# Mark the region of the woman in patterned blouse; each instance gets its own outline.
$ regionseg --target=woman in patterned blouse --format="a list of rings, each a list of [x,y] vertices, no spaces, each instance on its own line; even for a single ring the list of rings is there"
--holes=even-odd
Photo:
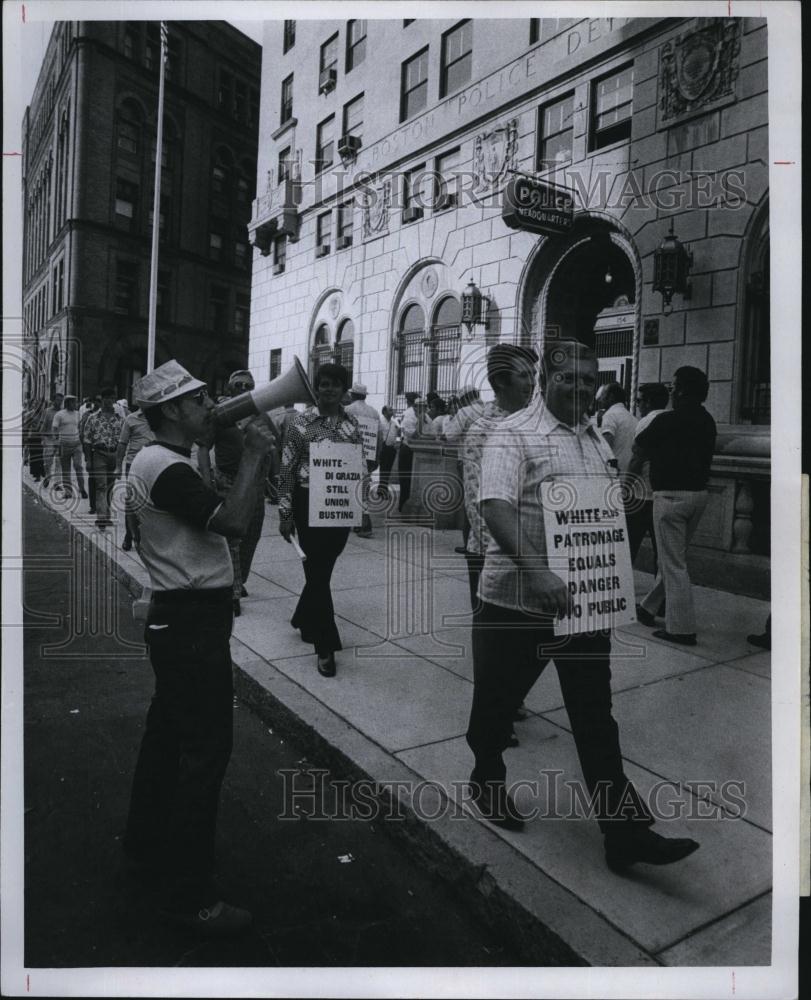
[[[347,541],[350,531],[348,527],[309,527],[309,461],[310,443],[328,440],[338,443],[363,443],[357,419],[343,410],[340,400],[349,387],[349,372],[341,365],[325,364],[318,369],[315,382],[317,405],[292,417],[288,426],[283,450],[279,480],[279,498],[280,532],[288,543],[294,533],[298,536],[300,545],[307,557],[303,563],[306,582],[291,621],[294,628],[300,629],[303,640],[316,646],[318,672],[324,676],[334,676],[336,671],[334,652],[343,648],[335,622],[330,583],[334,566]]]

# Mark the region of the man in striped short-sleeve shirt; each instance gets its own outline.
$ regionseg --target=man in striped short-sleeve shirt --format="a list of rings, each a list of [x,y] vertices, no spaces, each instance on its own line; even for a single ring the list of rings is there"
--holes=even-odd
[[[507,789],[503,750],[508,746],[513,714],[550,660],[554,659],[584,779],[605,839],[606,862],[614,872],[637,862],[668,864],[690,855],[699,845],[690,839],[663,838],[649,829],[653,818],[624,772],[617,725],[611,713],[610,636],[607,632],[554,637],[554,619],[570,611],[569,588],[548,567],[540,492],[541,483],[551,478],[570,490],[585,476],[617,477],[616,458],[587,416],[596,389],[597,364],[594,352],[575,341],[555,340],[544,351],[540,382],[543,399],[505,418],[485,443],[482,456],[479,504],[490,537],[479,587],[480,618],[473,630],[474,692],[467,739],[476,759],[469,790],[483,817],[507,829],[521,830],[524,820]]]

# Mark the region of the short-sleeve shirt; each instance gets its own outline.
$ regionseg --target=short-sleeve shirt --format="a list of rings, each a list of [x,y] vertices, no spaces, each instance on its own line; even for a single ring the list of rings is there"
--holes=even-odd
[[[611,447],[617,459],[620,471],[626,472],[632,457],[635,431],[637,423],[636,419],[626,408],[622,403],[615,403],[604,412],[602,419],[601,432],[611,434],[612,438]]]
[[[154,441],[154,434],[141,410],[136,410],[128,415],[125,420],[119,438],[119,444],[127,446],[124,458],[125,465],[131,464],[138,452],[146,445]]]
[[[115,412],[110,413],[100,410],[95,412],[88,417],[83,429],[83,443],[93,448],[102,448],[109,451],[115,451],[118,445],[123,424],[123,419]]]
[[[680,406],[659,414],[637,438],[638,443],[650,460],[650,478],[653,491],[681,490],[698,492],[706,489],[710,473],[716,438],[716,426],[712,417],[703,406],[697,404]]]
[[[563,482],[575,490],[582,477],[600,477],[607,487],[618,478],[617,462],[611,450],[597,429],[586,418],[576,427],[571,427],[558,420],[547,408],[540,396],[530,406],[507,417],[487,436],[482,454],[479,502],[495,499],[505,501],[516,509],[524,547],[519,554],[539,557],[542,566],[546,556],[543,507],[541,501],[541,484],[548,480]],[[483,601],[516,610],[541,612],[540,605],[533,605],[532,598],[519,584],[520,571],[509,554],[504,553],[491,535],[489,540],[478,592]]]
[[[53,419],[52,426],[53,432],[57,438],[59,445],[67,447],[76,447],[80,444],[79,431],[79,415],[77,410],[70,411],[66,409],[62,409],[57,412]]]
[[[466,547],[468,552],[475,554],[482,555],[486,552],[489,539],[489,533],[479,507],[479,496],[482,452],[488,436],[498,423],[507,417],[508,413],[494,401],[489,401],[485,406],[481,417],[473,422],[468,428],[463,439],[461,454],[466,514],[470,525],[470,530]]]
[[[192,463],[191,451],[161,443],[150,443],[138,452],[131,466],[128,481],[133,492],[132,507],[139,517],[141,538],[140,555],[150,575],[153,591],[229,588],[233,582],[233,567],[226,538],[207,528],[223,500],[205,484]]]

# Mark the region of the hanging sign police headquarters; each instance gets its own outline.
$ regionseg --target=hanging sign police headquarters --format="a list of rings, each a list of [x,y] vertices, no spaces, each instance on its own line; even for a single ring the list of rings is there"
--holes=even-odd
[[[572,193],[563,187],[523,175],[514,175],[505,186],[502,219],[508,227],[539,233],[560,233],[568,231],[572,227],[574,211],[574,198]]]

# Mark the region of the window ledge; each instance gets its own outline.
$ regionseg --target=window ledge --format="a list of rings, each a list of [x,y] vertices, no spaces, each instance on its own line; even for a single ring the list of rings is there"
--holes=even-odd
[[[296,117],[292,117],[271,134],[271,139],[276,140],[299,123]]]

